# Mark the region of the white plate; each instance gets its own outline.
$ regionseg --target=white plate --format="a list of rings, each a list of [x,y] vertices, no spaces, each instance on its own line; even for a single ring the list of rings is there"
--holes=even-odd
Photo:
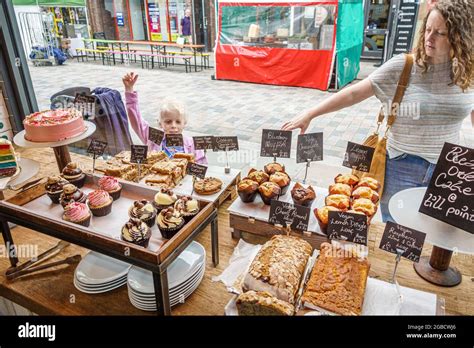
[[[79,279],[75,278],[75,280],[80,287],[87,289],[96,289],[109,287],[116,284],[117,283],[126,281],[126,276],[122,277],[113,281],[101,284],[89,284],[81,282]]]
[[[205,262],[206,254],[204,247],[200,244],[194,241],[177,257],[177,259],[167,268],[168,284],[170,291],[189,279],[200,266]],[[128,283],[133,289],[142,293],[154,293],[154,288],[152,272],[135,266],[133,266],[128,273]]]
[[[131,265],[117,259],[95,252],[90,251],[80,262],[75,271],[75,278],[79,280],[82,284],[95,285],[102,284],[111,282],[120,278],[127,274],[131,266]]]
[[[120,282],[117,283],[109,287],[107,287],[96,289],[85,288],[78,284],[74,278],[74,286],[80,291],[84,293],[91,294],[97,294],[106,292],[111,291],[120,287],[126,284],[126,281]]]

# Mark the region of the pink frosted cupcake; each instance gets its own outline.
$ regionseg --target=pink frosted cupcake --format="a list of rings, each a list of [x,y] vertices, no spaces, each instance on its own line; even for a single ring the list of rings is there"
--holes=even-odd
[[[67,221],[81,225],[87,227],[89,226],[91,218],[91,214],[86,204],[77,202],[73,202],[64,207],[63,220]]]
[[[89,208],[94,216],[103,216],[107,215],[111,212],[113,199],[112,198],[107,191],[101,190],[96,190],[88,193],[88,204]]]
[[[116,200],[120,198],[122,187],[118,180],[114,177],[110,176],[103,176],[103,177],[99,179],[98,184],[100,189],[108,192],[113,199],[114,200]]]

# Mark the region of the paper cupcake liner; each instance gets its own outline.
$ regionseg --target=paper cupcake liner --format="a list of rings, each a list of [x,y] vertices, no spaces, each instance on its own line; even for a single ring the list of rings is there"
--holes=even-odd
[[[181,215],[182,215],[186,223],[187,222],[188,222],[194,218],[199,212],[199,211],[194,212],[196,213],[190,213],[186,214],[182,213]]]
[[[287,193],[290,186],[290,184],[287,185],[282,187],[280,187],[281,191],[280,195],[285,195]]]
[[[327,235],[327,232],[328,224],[326,224],[322,223],[318,217],[316,215],[316,221],[317,219],[320,228],[323,233]]]
[[[297,205],[299,205],[307,207],[311,207],[311,206],[315,199],[309,200],[310,201],[306,200],[300,201],[296,200],[293,198],[292,198],[294,203]]]
[[[174,207],[174,203],[173,203],[169,205],[161,205],[157,204],[154,202],[152,202],[153,206],[157,209],[157,213],[158,213],[163,210],[170,207]]]
[[[249,203],[254,201],[258,193],[258,190],[256,190],[256,191],[252,193],[240,191],[238,191],[238,194],[243,203]]]
[[[86,176],[83,172],[82,174],[79,178],[73,179],[66,179],[69,183],[74,184],[77,188],[81,188],[83,187],[85,182]]]
[[[60,196],[62,192],[63,191],[60,191],[56,193],[51,193],[47,192],[48,197],[51,199],[52,203],[57,204],[61,203],[60,202]]]
[[[101,207],[93,207],[89,205],[89,208],[93,215],[99,217],[108,215],[111,212],[112,208],[112,201],[110,201],[109,204],[106,205]]]
[[[145,238],[139,241],[129,241],[123,238],[123,237],[121,238],[122,240],[127,242],[130,243],[146,248],[148,247],[150,239],[151,239],[151,234],[149,238]]]
[[[91,215],[89,214],[90,215],[86,218],[80,221],[68,221],[79,225],[81,225],[85,227],[89,227],[91,219]]]
[[[167,239],[171,239],[184,225],[185,223],[183,219],[183,222],[178,226],[174,228],[166,228],[158,226],[158,228],[160,231],[163,237]]]
[[[108,191],[109,195],[113,198],[114,201],[119,199],[121,195],[122,189],[122,187],[120,187],[119,190],[115,191]]]

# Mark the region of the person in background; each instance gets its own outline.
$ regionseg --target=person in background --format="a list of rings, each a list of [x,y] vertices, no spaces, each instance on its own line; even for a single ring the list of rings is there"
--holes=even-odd
[[[185,44],[192,44],[191,23],[191,10],[186,8],[185,12],[185,16],[181,19],[181,34],[185,39]]]
[[[170,157],[177,153],[191,153],[195,155],[195,163],[208,164],[203,150],[195,150],[193,138],[183,135],[184,147],[168,147],[166,144],[166,136],[160,146],[149,140],[149,125],[147,121],[142,118],[138,105],[138,94],[134,90],[134,86],[138,78],[137,74],[130,72],[125,75],[122,80],[125,87],[125,95],[127,114],[132,128],[144,144],[148,145],[148,150],[163,151]],[[176,101],[170,100],[165,100],[161,105],[159,118],[157,119],[159,127],[167,134],[182,134],[187,122],[187,118],[184,106]]]

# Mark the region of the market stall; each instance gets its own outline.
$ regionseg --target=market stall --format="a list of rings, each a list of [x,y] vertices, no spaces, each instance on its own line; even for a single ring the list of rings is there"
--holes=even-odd
[[[363,40],[363,15],[362,2],[355,0],[341,0],[273,2],[253,0],[248,0],[236,2],[225,0],[219,2],[218,38],[216,48],[216,78],[240,81],[280,85],[307,87],[327,90],[332,82],[339,89],[357,77]]]

